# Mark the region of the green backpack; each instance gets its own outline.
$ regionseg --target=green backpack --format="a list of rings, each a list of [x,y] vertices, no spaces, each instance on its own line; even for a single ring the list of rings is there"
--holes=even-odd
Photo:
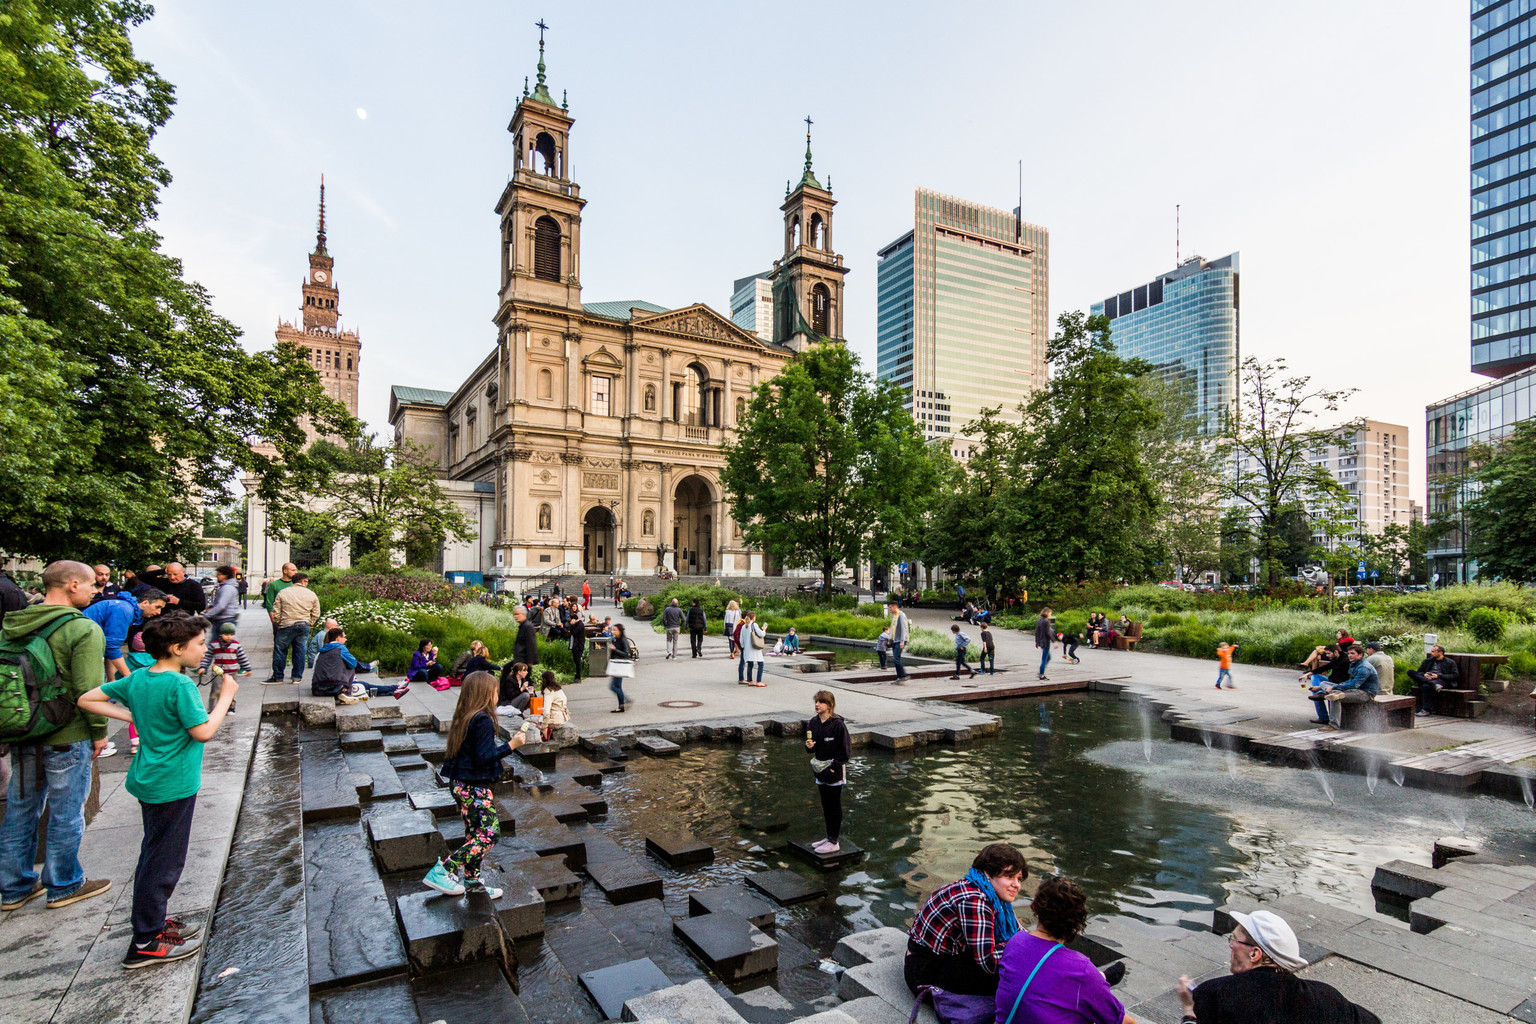
[[[59,672],[48,638],[59,627],[80,615],[76,614],[60,616],[30,636],[13,640],[0,640],[0,743],[35,743],[66,725],[74,718],[77,708],[69,687]]]

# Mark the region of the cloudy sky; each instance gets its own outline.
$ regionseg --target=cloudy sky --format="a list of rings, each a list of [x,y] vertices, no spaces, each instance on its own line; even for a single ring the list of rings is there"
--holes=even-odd
[[[276,318],[296,315],[323,171],[344,323],[362,331],[362,416],[385,431],[390,384],[453,389],[491,349],[498,256],[494,206],[513,165],[507,124],[537,57],[537,19],[546,19],[549,85],[575,116],[570,167],[584,194],[583,293],[585,300],[644,299],[676,307],[701,300],[727,311],[732,278],[767,269],[780,250],[783,183],[801,170],[806,115],[814,118],[815,169],[839,199],[834,240],[848,262],[846,330],[852,346],[874,369],[875,251],[910,227],[913,187],[922,186],[1011,210],[1023,161],[1023,216],[1050,229],[1052,319],[1174,267],[1174,204],[1182,205],[1182,255],[1242,253],[1241,343],[1245,356],[1282,357],[1320,384],[1361,389],[1345,412],[1406,424],[1412,436],[1414,495],[1423,499],[1423,405],[1479,383],[1468,369],[1468,9],[1464,0],[1297,0],[1284,4],[1096,0],[1081,4],[1021,2],[750,4],[290,2],[247,4],[163,0],[135,44],[178,89],[177,114],[155,143],[175,177],[160,210],[165,243],[255,347],[270,345]]]

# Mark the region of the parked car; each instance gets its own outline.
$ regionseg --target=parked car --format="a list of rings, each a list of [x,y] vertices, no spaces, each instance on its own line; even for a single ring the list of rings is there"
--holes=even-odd
[[[1344,586],[1342,587],[1335,587],[1333,591],[1334,596],[1339,597],[1352,596],[1356,593],[1354,587]]]
[[[824,584],[822,579],[819,578],[813,581],[796,585],[796,591],[802,593],[820,593]],[[830,592],[835,595],[845,594],[849,592],[846,587],[834,582],[831,587]]]

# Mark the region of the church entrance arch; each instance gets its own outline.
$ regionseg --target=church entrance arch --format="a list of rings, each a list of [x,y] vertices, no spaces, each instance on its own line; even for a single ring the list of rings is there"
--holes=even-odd
[[[716,558],[714,547],[713,529],[716,510],[713,492],[707,480],[700,475],[692,474],[680,480],[675,491],[674,504],[673,546],[676,554],[677,571],[681,575],[706,575],[713,572]]]
[[[596,505],[586,513],[583,523],[583,571],[590,574],[607,574],[616,568],[615,538],[615,523],[612,511],[605,506]]]

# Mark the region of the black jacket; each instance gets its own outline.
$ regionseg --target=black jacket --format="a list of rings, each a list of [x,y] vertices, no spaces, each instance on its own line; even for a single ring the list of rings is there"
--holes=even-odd
[[[168,579],[163,581],[162,588],[167,594],[176,596],[179,600],[176,606],[181,608],[191,615],[200,615],[206,607],[206,597],[202,585],[189,576],[184,578],[180,583],[170,583]]]
[[[527,664],[531,666],[537,664],[539,660],[537,640],[537,628],[529,617],[519,626],[514,645],[513,656],[513,661]]]
[[[1037,620],[1034,634],[1035,646],[1039,648],[1049,649],[1054,643],[1054,634],[1051,621],[1042,615]]]
[[[846,781],[845,766],[851,756],[851,740],[844,719],[834,714],[824,722],[817,715],[806,722],[806,731],[815,744],[814,749],[808,752],[810,757],[820,760],[829,760],[833,762],[826,770],[815,775],[816,781],[821,784],[838,784]]]
[[[453,757],[444,760],[441,771],[443,778],[478,784],[495,782],[500,776],[502,768],[501,761],[511,753],[511,745],[497,741],[493,722],[487,713],[479,712],[469,723],[459,749]]]
[[[1455,689],[1460,682],[1459,673],[1459,665],[1454,660],[1447,656],[1438,661],[1426,655],[1417,670],[1418,674],[1433,673],[1438,675],[1438,682],[1444,687]]]
[[[707,617],[701,605],[697,605],[690,607],[687,616],[687,625],[690,630],[703,630],[707,628]]]
[[[20,610],[27,607],[29,602],[25,593],[7,574],[0,574],[0,622],[4,619],[6,613]]]
[[[1352,1003],[1329,984],[1304,979],[1271,967],[1260,967],[1203,982],[1194,990],[1195,1014],[1200,1024],[1290,1024],[1304,1021],[1308,1024],[1380,1024],[1379,1018],[1373,1013]]]

